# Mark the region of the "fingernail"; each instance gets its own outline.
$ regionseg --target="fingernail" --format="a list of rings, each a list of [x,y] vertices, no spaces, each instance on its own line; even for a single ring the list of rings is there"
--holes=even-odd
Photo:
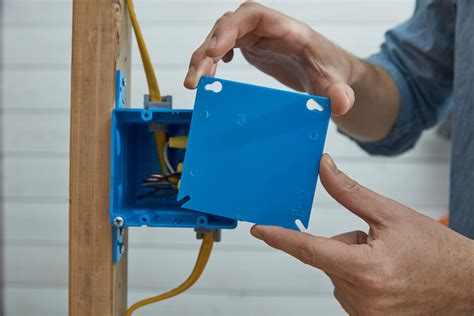
[[[345,92],[346,98],[347,106],[350,107],[350,99],[349,94],[346,90]]]
[[[254,225],[253,227],[252,225],[251,231],[250,231],[253,237],[254,236],[256,238],[261,239],[262,235],[260,228],[260,226],[258,225]]]
[[[214,49],[216,47],[217,43],[217,39],[214,35],[211,39],[210,43],[208,47],[208,49]]]
[[[336,165],[331,156],[330,156],[326,154],[325,156],[324,156],[330,168],[334,173],[338,171],[338,169]]]
[[[346,88],[345,93],[347,99],[347,103],[349,108],[352,106],[351,103],[352,97],[350,91],[349,92]]]

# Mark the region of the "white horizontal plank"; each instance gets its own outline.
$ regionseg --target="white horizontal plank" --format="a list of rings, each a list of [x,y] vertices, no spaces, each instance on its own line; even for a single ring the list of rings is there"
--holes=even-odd
[[[52,111],[44,111],[39,113],[29,114],[25,113],[3,114],[3,133],[4,137],[3,146],[3,151],[12,154],[18,154],[31,155],[31,153],[48,154],[61,154],[66,158],[69,151],[69,123],[70,119],[69,115],[63,113],[57,114]]]
[[[4,223],[8,223],[4,227],[3,237],[6,244],[15,243],[32,244],[30,245],[41,244],[45,244],[58,243],[66,245],[68,240],[68,214],[69,206],[67,202],[57,203],[31,203],[21,201],[17,202],[5,202],[3,205],[3,217]]]
[[[67,245],[68,239],[68,203],[43,203],[7,202],[4,206],[4,221],[9,224],[4,226],[4,242],[9,245],[31,245],[31,247],[49,245]],[[182,249],[190,249],[194,251],[196,247],[195,235],[192,229],[152,228],[142,227],[130,229],[129,239],[131,247],[138,248],[168,249],[174,247]],[[328,206],[314,211],[311,218],[308,232],[316,235],[329,237],[344,232],[354,230],[367,230],[367,225],[360,219],[342,207]],[[255,240],[249,235],[250,223],[241,222],[236,230],[223,230],[222,243],[227,249],[255,249]],[[427,204],[413,206],[419,211],[433,218],[438,219],[447,211],[444,206]]]
[[[6,315],[14,316],[55,315],[67,315],[68,290],[67,287],[41,287],[37,288],[33,287],[21,287],[9,286],[4,288],[4,292],[5,302],[4,311]]]
[[[377,23],[396,22],[408,17],[413,9],[413,1],[406,1],[342,0],[333,1],[325,0],[305,1],[258,1],[263,4],[288,15],[309,22],[328,22],[345,24],[350,23]],[[155,24],[186,23],[184,24],[210,23],[225,12],[235,10],[242,1],[238,0],[220,1],[135,1],[137,14],[142,25]],[[5,1],[4,10],[4,26],[47,25],[70,25],[72,18],[72,2],[44,1],[40,2],[32,1]]]
[[[49,65],[64,66],[70,64],[71,57],[71,30],[67,28],[47,28],[38,26],[33,28],[5,28],[3,34],[5,43],[9,43],[4,48],[3,62],[5,67],[14,66],[26,66]],[[147,43],[152,59],[160,65],[187,65],[192,52],[198,47],[209,31],[212,25],[206,26],[166,25],[152,27],[143,27],[143,34],[149,39]],[[390,26],[365,26],[356,24],[346,26],[321,24],[316,29],[327,37],[351,52],[360,56],[366,56],[376,51],[383,38],[383,33]],[[139,64],[139,56],[135,44],[132,54],[132,64]],[[244,58],[238,53],[233,64],[244,64]]]
[[[375,163],[367,159],[360,161],[339,161],[339,167],[359,182],[380,193],[386,195],[409,205],[426,204],[446,206],[448,200],[449,164],[445,162],[406,161],[393,159],[380,159]],[[31,201],[52,200],[66,200],[68,196],[68,160],[63,158],[27,157],[4,157],[4,174],[6,180],[4,186],[4,201],[27,199]],[[319,183],[315,202],[316,207],[334,203]]]
[[[3,69],[3,110],[7,113],[11,110],[16,110],[22,114],[37,112],[48,110],[48,114],[54,115],[58,111],[69,113],[70,99],[70,69],[34,69],[27,68],[23,69],[11,70]]]
[[[69,164],[67,159],[56,159],[31,157],[32,158],[4,158],[4,178],[9,180],[5,181],[4,193],[4,201],[11,199],[19,200],[24,199],[40,199],[66,200],[68,196],[68,170]]]
[[[259,315],[263,314],[284,316],[289,315],[301,316],[312,315],[322,315],[333,316],[345,314],[335,299],[329,296],[304,295],[304,293],[297,293],[287,296],[256,293],[249,295],[244,293],[212,292],[200,292],[192,289],[175,298],[145,307],[137,311],[134,315],[141,316],[161,315],[180,316],[228,316]],[[51,316],[67,314],[67,287],[19,287],[9,286],[5,288],[6,308],[6,315],[13,316]],[[144,290],[130,289],[128,297],[129,305],[138,300],[156,294],[156,290]]]

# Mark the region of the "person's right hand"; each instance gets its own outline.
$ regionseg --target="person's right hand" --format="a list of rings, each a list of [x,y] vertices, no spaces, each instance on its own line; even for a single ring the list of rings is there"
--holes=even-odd
[[[236,11],[227,13],[218,19],[210,33],[201,46],[193,53],[189,69],[184,82],[186,88],[194,89],[202,75],[215,76],[217,64],[221,59],[225,62],[232,60],[234,48],[240,48],[243,55],[249,63],[288,86],[299,91],[326,96],[330,98],[333,115],[342,115],[347,113],[354,104],[354,92],[351,87],[359,60],[318,33],[305,24],[281,13],[254,2],[244,2]]]
[[[356,182],[338,169],[330,156],[324,154],[320,164],[320,180],[327,192],[338,202],[349,211],[364,220],[369,226],[368,232],[356,231],[348,232],[329,238],[309,234],[279,227],[256,225],[250,230],[253,236],[262,240],[270,246],[288,253],[305,263],[322,270],[329,276],[334,286],[334,295],[344,309],[351,315],[474,315],[474,241],[395,201],[374,192]]]

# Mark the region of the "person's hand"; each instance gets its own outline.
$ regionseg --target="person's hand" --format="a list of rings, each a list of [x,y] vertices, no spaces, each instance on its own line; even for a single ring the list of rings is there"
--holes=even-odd
[[[332,197],[345,207],[368,223],[370,227],[368,234],[360,231],[349,232],[330,238],[319,237],[304,233],[276,227],[254,226],[251,233],[271,246],[284,251],[305,263],[322,270],[330,277],[335,287],[334,295],[345,310],[351,315],[474,315],[474,241],[464,237],[433,220],[398,203],[369,190],[356,182],[337,169],[334,163],[328,155],[323,155],[320,166],[320,174],[321,182]]]
[[[243,55],[249,63],[288,86],[299,91],[326,96],[331,99],[331,107],[333,115],[342,115],[348,112],[354,103],[354,92],[350,85],[354,80],[355,70],[361,63],[358,59],[331,42],[305,24],[274,10],[253,2],[244,2],[236,11],[227,13],[218,19],[210,33],[200,47],[193,53],[184,83],[185,87],[195,89],[201,75],[215,76],[217,64],[221,59],[225,62],[231,61],[234,48],[240,48]]]

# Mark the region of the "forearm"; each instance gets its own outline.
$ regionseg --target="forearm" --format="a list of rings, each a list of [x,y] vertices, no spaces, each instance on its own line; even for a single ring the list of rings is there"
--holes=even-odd
[[[368,142],[380,140],[386,137],[395,123],[399,113],[400,105],[400,96],[397,85],[389,74],[381,67],[359,59],[347,53],[350,60],[351,70],[349,80],[349,84],[355,92],[355,102],[353,107],[346,115],[333,117],[334,121],[343,132],[360,141]]]

